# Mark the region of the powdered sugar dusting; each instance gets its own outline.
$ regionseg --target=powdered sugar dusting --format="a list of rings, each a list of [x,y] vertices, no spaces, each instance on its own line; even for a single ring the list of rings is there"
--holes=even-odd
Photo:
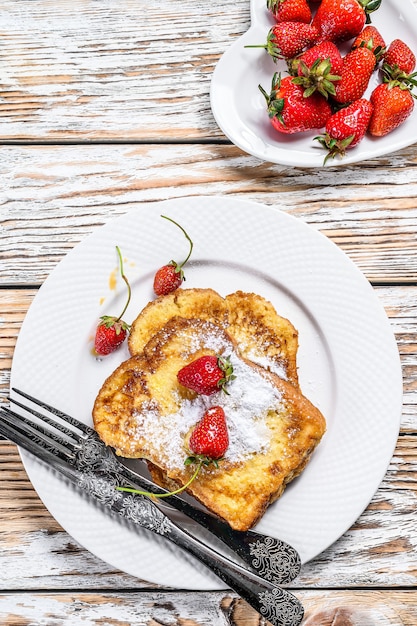
[[[250,360],[259,365],[265,369],[270,371],[274,373],[284,380],[288,380],[287,372],[285,366],[281,363],[279,363],[269,358],[264,355],[259,354],[253,351],[246,353],[246,357]]]
[[[270,435],[266,420],[268,410],[278,407],[281,401],[281,395],[274,385],[256,369],[243,361],[232,351],[230,355],[236,378],[228,386],[229,395],[222,390],[210,396],[198,396],[192,400],[180,398],[177,393],[175,399],[179,411],[165,416],[160,416],[154,403],[148,403],[136,417],[136,432],[132,435],[142,437],[158,446],[161,455],[169,468],[182,468],[187,454],[184,444],[184,438],[191,428],[198,422],[209,407],[217,405],[224,409],[229,433],[229,446],[224,458],[231,462],[240,462],[252,454],[265,452],[269,447]]]

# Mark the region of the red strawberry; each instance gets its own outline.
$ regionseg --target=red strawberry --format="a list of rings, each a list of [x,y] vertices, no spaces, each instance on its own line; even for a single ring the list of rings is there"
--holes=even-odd
[[[368,86],[370,78],[375,68],[375,55],[368,47],[360,47],[351,51],[344,57],[340,81],[336,84],[334,100],[339,103],[344,104],[352,102],[361,98],[365,92]]]
[[[376,57],[376,61],[379,61],[385,52],[386,50],[386,45],[384,40],[382,36],[376,27],[372,25],[367,25],[362,31],[356,38],[353,43],[351,47],[352,50],[356,48],[363,47],[368,47],[374,53]]]
[[[219,406],[215,406],[208,409],[192,431],[189,441],[189,447],[191,452],[199,457],[203,457],[208,460],[219,460],[226,452],[229,444],[229,440],[225,414],[223,409]]]
[[[318,30],[309,24],[294,22],[280,22],[271,28],[268,33],[266,44],[254,45],[247,45],[246,48],[264,48],[274,60],[281,59],[289,59],[299,54],[304,50],[315,43],[319,34]]]
[[[404,85],[392,81],[378,85],[373,92],[370,99],[374,109],[368,130],[371,135],[379,137],[384,136],[391,132],[403,123],[410,115],[414,108],[414,99],[408,88]]]
[[[338,42],[346,41],[357,36],[361,32],[369,18],[369,13],[378,9],[382,0],[322,0],[312,21],[312,25],[318,28],[320,35],[320,41],[327,40]]]
[[[395,39],[390,44],[384,55],[384,62],[393,69],[398,70],[398,73],[410,74],[415,69],[416,63],[416,58],[409,46],[399,39]]]
[[[180,228],[190,245],[188,254],[184,261],[179,264],[172,259],[169,264],[163,266],[155,273],[153,287],[154,291],[157,296],[166,295],[180,287],[185,278],[183,268],[189,259],[191,255],[193,247],[193,243],[187,233],[179,224],[169,217],[161,215],[161,217],[170,221]]]
[[[325,41],[314,45],[300,55],[287,61],[291,74],[301,76],[303,72],[300,66],[302,60],[307,66],[309,69],[318,60],[322,61],[328,59],[330,62],[332,74],[340,74],[343,63],[343,60],[339,49],[333,42]]]
[[[224,386],[236,377],[233,374],[233,367],[230,361],[230,357],[205,355],[193,361],[178,371],[177,378],[180,384],[185,387],[194,391],[199,394],[210,395],[221,390],[227,391]]]
[[[287,76],[282,79],[278,73],[273,75],[271,91],[269,96],[259,84],[259,89],[266,99],[268,113],[271,123],[276,130],[285,134],[291,134],[324,127],[332,112],[331,108],[325,97],[317,92],[306,98],[304,95],[304,90],[300,85],[294,84],[292,76]]]
[[[326,125],[324,135],[316,138],[328,151],[324,164],[329,158],[333,158],[337,155],[343,156],[348,148],[353,148],[362,140],[366,133],[369,124],[373,109],[373,105],[366,99],[359,99],[348,106],[339,110],[331,116]]]
[[[94,345],[95,354],[104,356],[113,352],[121,346],[126,338],[129,327],[123,320],[118,320],[116,317],[104,316],[100,318],[102,320],[96,330]]]
[[[312,16],[311,10],[308,4],[307,0],[267,0],[267,7],[274,17],[277,22],[295,22],[310,23]]]
[[[128,297],[122,312],[119,317],[107,316],[102,316],[96,330],[94,344],[94,352],[98,355],[104,356],[113,352],[122,345],[126,337],[130,327],[122,319],[130,301],[131,295],[131,290],[130,285],[123,271],[123,263],[120,250],[117,246],[116,248],[119,259],[120,273],[127,286],[128,292]]]
[[[333,42],[323,42],[313,46],[297,57],[287,62],[288,68],[291,74],[297,76],[293,82],[302,86],[306,89],[304,96],[308,97],[316,90],[327,98],[329,94],[334,95],[335,91],[334,82],[339,80],[343,62],[339,49]]]

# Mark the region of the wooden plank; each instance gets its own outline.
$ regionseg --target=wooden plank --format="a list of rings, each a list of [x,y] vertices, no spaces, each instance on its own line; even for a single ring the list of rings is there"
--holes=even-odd
[[[142,0],[140,4],[127,0],[118,0],[116,12],[113,3],[93,3],[82,0],[60,0],[59,4],[47,0],[3,0],[1,12],[2,54],[2,98],[0,104],[0,135],[3,140],[38,141],[147,140],[225,138],[212,116],[209,97],[211,77],[218,59],[250,26],[249,1],[196,0],[191,3],[180,0],[170,0],[168,11],[151,0]]]
[[[417,336],[417,286],[394,286],[392,287],[376,287],[375,291],[386,311],[396,338],[401,359],[404,384],[404,397],[402,427],[403,434],[417,432],[417,420],[415,408],[417,401],[415,391],[417,387]],[[0,396],[8,393],[10,377],[10,370],[15,343],[26,312],[37,292],[36,289],[9,289],[1,291],[0,306]]]
[[[417,248],[415,238],[417,211],[417,145],[402,151],[400,160],[395,156],[362,163],[360,167],[348,167],[335,170],[303,170],[262,163],[232,146],[182,145],[94,145],[41,147],[5,146],[1,147],[2,169],[0,176],[0,227],[1,231],[0,284],[22,286],[40,283],[71,248],[102,224],[130,210],[140,209],[142,203],[178,197],[205,195],[219,196],[224,195],[251,200],[273,206],[297,217],[323,233],[343,249],[372,282],[417,283]],[[388,186],[385,173],[390,170]]]
[[[417,536],[415,524],[415,512],[417,504],[417,459],[415,435],[401,435],[394,455],[382,484],[367,508],[352,527],[344,535],[317,558],[303,566],[302,573],[294,584],[298,587],[304,586],[341,588],[384,587],[390,586],[412,588],[417,585]],[[0,517],[2,524],[0,531],[0,550],[2,557],[0,572],[0,588],[10,590],[83,588],[108,589],[117,582],[118,587],[131,588],[134,579],[114,570],[79,546],[50,516],[30,484],[15,446],[5,441],[0,441]],[[151,586],[143,581],[135,581],[134,585]]]
[[[151,0],[142,0],[139,4],[130,0],[119,0],[115,11],[113,3],[93,3],[80,0],[60,0],[59,4],[46,0],[4,0],[1,9],[2,54],[2,97],[0,105],[0,135],[2,139],[36,141],[133,139],[140,140],[181,139],[224,137],[212,117],[209,98],[211,76],[216,62],[233,41],[249,27],[249,1],[243,0],[227,3],[221,0],[185,2],[181,0],[172,0],[165,9]]]
[[[75,591],[67,593],[17,594],[4,594],[0,596],[0,620],[10,626],[21,626],[25,624],[53,624],[59,626],[69,623],[96,626],[103,623],[107,626],[157,626],[161,625],[204,626],[260,626],[264,623],[258,614],[234,594],[226,592],[202,593],[154,592],[82,593]],[[417,592],[397,591],[384,591],[342,592],[296,591],[305,609],[304,626],[391,626],[415,626],[417,618]]]

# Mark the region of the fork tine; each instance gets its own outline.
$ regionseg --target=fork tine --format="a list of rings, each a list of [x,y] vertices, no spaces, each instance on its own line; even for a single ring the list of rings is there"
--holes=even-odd
[[[52,414],[60,418],[75,427],[81,430],[84,434],[90,435],[95,433],[94,429],[73,417],[67,414],[44,402],[43,402],[19,389],[13,387],[12,391],[25,398],[35,404],[48,411]],[[14,402],[16,400],[11,400]]]
[[[52,427],[58,431],[64,434],[75,442],[78,443],[80,435],[73,430],[67,427],[61,423],[43,414],[12,398],[8,398],[9,401],[23,409],[27,412],[36,417],[40,419],[45,423]],[[64,440],[63,438],[59,438],[56,434],[57,440]],[[46,431],[48,435],[51,431]],[[22,415],[22,419],[24,419]]]
[[[49,450],[51,453],[68,462],[73,462],[75,456],[74,452],[76,448],[70,442],[66,443],[63,439],[55,435],[40,425],[32,421],[5,407],[1,407],[2,422],[0,422],[0,425],[13,430],[19,435],[35,444],[45,450]]]

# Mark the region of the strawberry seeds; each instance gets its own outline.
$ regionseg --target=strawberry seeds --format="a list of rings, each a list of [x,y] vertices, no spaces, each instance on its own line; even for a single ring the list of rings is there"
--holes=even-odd
[[[315,138],[328,151],[323,163],[337,155],[342,156],[361,142],[365,136],[382,137],[396,129],[410,116],[414,108],[416,95],[412,91],[417,85],[416,56],[404,40],[396,39],[386,45],[384,37],[371,23],[371,15],[380,8],[381,0],[323,0],[319,3],[306,0],[268,0],[266,9],[277,23],[270,28],[264,44],[244,46],[248,48],[263,47],[274,61],[282,60],[286,62],[289,76],[284,76],[278,71],[273,75],[269,93],[259,84],[259,89],[265,98],[268,116],[271,124],[278,133],[289,135],[323,128],[324,134]],[[381,80],[368,97],[364,96],[376,72]],[[342,42],[349,50],[342,55],[340,46]]]

